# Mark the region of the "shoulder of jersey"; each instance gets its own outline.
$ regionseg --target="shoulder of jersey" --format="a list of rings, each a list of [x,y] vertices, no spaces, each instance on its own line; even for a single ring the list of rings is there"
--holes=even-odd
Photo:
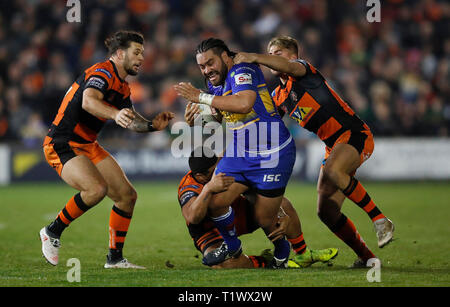
[[[184,176],[180,182],[179,187],[179,193],[182,193],[184,190],[189,189],[197,190],[202,188],[202,185],[199,183],[192,177],[190,172]]]
[[[92,66],[86,70],[86,73],[90,75],[98,75],[102,76],[106,79],[112,79],[115,75],[114,69],[110,61],[107,61],[103,62],[97,63]]]
[[[233,66],[230,71],[234,71],[237,73],[241,70],[248,70],[252,71],[252,70],[256,72],[256,69],[259,69],[259,67],[257,64],[251,63],[239,63],[241,64],[237,64],[233,65]]]

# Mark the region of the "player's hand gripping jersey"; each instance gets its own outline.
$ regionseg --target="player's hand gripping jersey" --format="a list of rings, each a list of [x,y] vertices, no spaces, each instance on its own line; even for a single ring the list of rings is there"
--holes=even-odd
[[[191,224],[187,223],[187,227],[197,249],[203,253],[210,246],[217,243],[221,243],[223,239],[213,222],[207,215],[199,224]],[[237,234],[238,236],[252,232],[259,228],[257,223],[254,218],[253,206],[244,197],[239,196],[231,205],[235,213],[235,222]],[[178,200],[182,208],[192,197],[196,197],[200,194],[204,187],[204,185],[196,181],[192,175],[190,170],[183,178],[180,183],[178,189]]]
[[[306,67],[306,74],[298,78],[289,77],[288,81],[283,85],[280,81],[280,85],[272,92],[272,97],[279,109],[281,115],[287,114],[301,126],[317,135],[325,144],[327,148],[327,157],[331,149],[337,143],[347,143],[352,145],[363,155],[362,160],[367,159],[373,150],[373,137],[369,128],[355,113],[338,95],[328,84],[325,79],[318,70],[309,63],[303,60],[296,60]]]
[[[286,186],[290,176],[295,159],[295,145],[288,130],[282,121],[269,92],[261,69],[256,64],[242,63],[233,66],[229,71],[223,86],[213,86],[208,84],[210,92],[215,95],[227,96],[246,90],[250,90],[256,92],[256,101],[251,111],[247,115],[221,111],[228,128],[233,135],[233,144],[227,144],[226,153],[217,166],[217,172],[222,172],[235,177],[236,181],[261,189],[274,189]],[[267,180],[267,178],[276,178],[276,180]]]

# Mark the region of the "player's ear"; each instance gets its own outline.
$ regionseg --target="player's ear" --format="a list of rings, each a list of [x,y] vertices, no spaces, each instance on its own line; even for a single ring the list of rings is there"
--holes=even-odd
[[[229,57],[226,51],[223,51],[221,54],[221,58],[225,63],[229,58]]]
[[[116,54],[119,60],[123,60],[125,55],[125,50],[119,48],[118,50],[117,48]]]

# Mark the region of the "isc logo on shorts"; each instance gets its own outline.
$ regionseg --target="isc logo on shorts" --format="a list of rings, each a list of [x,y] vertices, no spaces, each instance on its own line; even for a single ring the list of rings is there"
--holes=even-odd
[[[263,182],[279,182],[280,180],[281,174],[275,174],[277,175],[272,174],[268,175],[266,173],[263,178]]]

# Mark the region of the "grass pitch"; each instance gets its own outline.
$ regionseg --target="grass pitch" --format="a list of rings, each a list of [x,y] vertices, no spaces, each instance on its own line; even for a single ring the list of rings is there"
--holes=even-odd
[[[367,269],[352,270],[347,268],[356,258],[353,252],[321,223],[316,214],[316,194],[314,185],[295,182],[289,184],[286,195],[296,207],[301,220],[306,243],[312,248],[338,247],[340,253],[331,266],[316,264],[307,269],[275,270],[212,270],[202,265],[200,253],[195,249],[189,235],[177,201],[177,182],[164,182],[134,183],[139,195],[133,219],[127,237],[124,254],[131,262],[145,266],[147,270],[103,270],[108,246],[108,222],[112,203],[108,198],[73,223],[62,235],[59,266],[54,267],[45,262],[41,255],[41,244],[38,238],[38,231],[53,219],[66,202],[76,191],[61,182],[54,184],[25,184],[0,187],[0,286],[84,286],[107,287],[111,286],[232,287],[357,286],[450,286],[450,248],[448,220],[450,216],[450,184],[445,182],[431,183],[364,183],[369,193],[385,215],[392,219],[396,226],[395,241],[382,249],[377,248],[376,238],[371,221],[364,212],[348,200],[344,203],[343,212],[352,219],[367,244],[382,261],[381,283],[369,283],[366,278]],[[259,254],[262,250],[272,247],[260,229],[257,232],[241,237],[246,254]],[[70,268],[66,265],[69,258],[79,258],[81,265],[81,282],[67,282],[67,273]]]

